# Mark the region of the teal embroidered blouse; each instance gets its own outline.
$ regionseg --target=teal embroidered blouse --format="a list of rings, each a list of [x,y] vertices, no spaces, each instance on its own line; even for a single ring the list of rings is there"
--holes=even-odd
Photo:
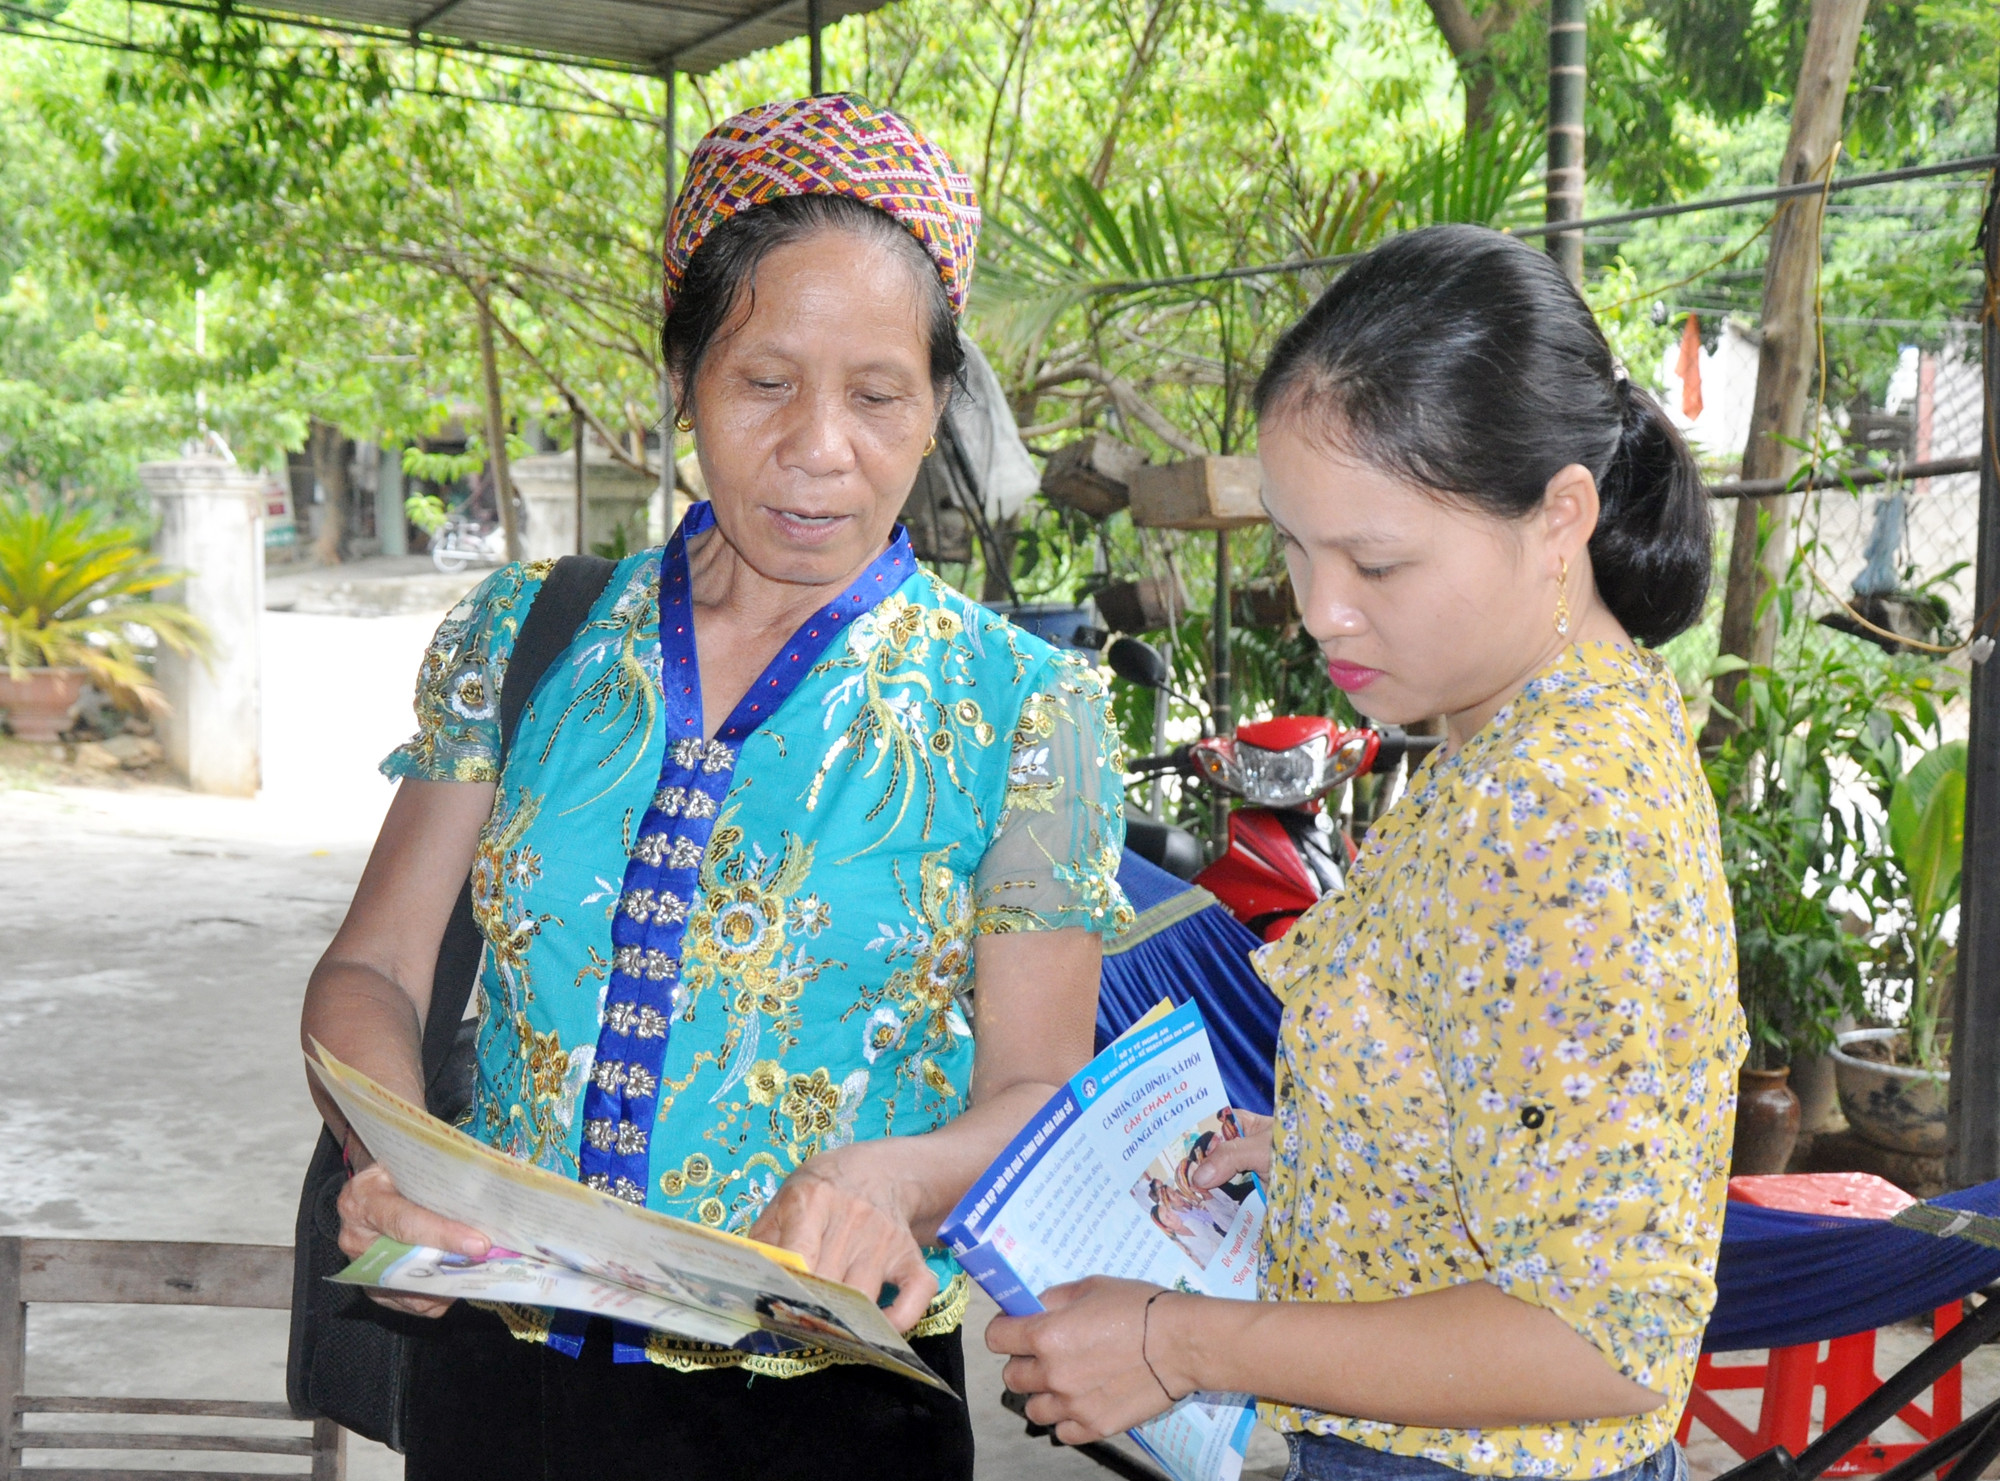
[[[663,1212],[743,1233],[792,1169],[817,1152],[858,1140],[935,1130],[963,1110],[974,1055],[969,1011],[974,938],[987,932],[1082,927],[1111,938],[1131,917],[1114,877],[1123,837],[1120,766],[1098,671],[979,607],[919,568],[868,596],[761,723],[746,699],[735,744],[669,735],[698,689],[662,683],[661,578],[676,553],[653,548],[620,561],[584,628],[529,700],[501,772],[497,699],[515,637],[549,565],[511,565],[490,576],[448,615],[426,653],[417,688],[418,733],[383,763],[387,776],[498,783],[473,870],[474,912],[487,943],[475,1002],[480,1021],[477,1093],[468,1132],[511,1155],[609,1187],[587,1164],[630,1171],[612,1190]],[[662,920],[672,900],[679,958],[613,943],[615,916]],[[681,1367],[740,1360],[781,1372],[800,1368],[653,1339],[651,1356]],[[633,860],[686,867],[687,897],[630,888]],[[651,1035],[666,1043],[642,1087],[604,1050]],[[964,1282],[943,1250],[930,1253],[943,1292],[931,1331],[955,1325]],[[618,1000],[648,975],[666,978],[665,1013]],[[646,1108],[646,1127],[598,1117],[609,1089]],[[661,809],[705,820],[693,838],[660,831]],[[692,634],[668,634],[670,663],[692,655]],[[683,530],[706,527],[708,508],[697,504]]]

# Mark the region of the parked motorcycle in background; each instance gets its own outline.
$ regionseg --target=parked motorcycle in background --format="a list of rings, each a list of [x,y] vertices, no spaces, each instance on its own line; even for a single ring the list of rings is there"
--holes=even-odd
[[[506,564],[505,533],[499,526],[487,531],[477,520],[453,516],[431,538],[431,558],[435,569],[446,574],[454,574],[474,563],[496,566]]]
[[[1164,754],[1141,758],[1129,766],[1133,776],[1179,775],[1240,801],[1228,815],[1226,848],[1205,867],[1200,842],[1188,830],[1149,818],[1127,816],[1127,848],[1144,859],[1204,888],[1242,922],[1266,940],[1277,940],[1318,898],[1341,889],[1355,850],[1351,838],[1336,826],[1321,799],[1356,776],[1391,773],[1406,757],[1415,762],[1441,741],[1439,736],[1411,736],[1396,726],[1345,728],[1322,716],[1285,716],[1238,725],[1230,736],[1205,736]],[[1111,644],[1105,657],[1117,677],[1149,690],[1171,692],[1169,667],[1159,651],[1136,639],[1121,636]]]

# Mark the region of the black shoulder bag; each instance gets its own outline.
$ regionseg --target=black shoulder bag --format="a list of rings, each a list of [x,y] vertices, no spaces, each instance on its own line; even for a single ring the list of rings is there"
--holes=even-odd
[[[384,1308],[359,1291],[327,1280],[351,1262],[338,1248],[338,1197],[348,1178],[340,1144],[323,1128],[302,1188],[295,1234],[295,1267],[286,1390],[293,1413],[301,1418],[325,1417],[399,1452],[405,1451],[409,1383],[415,1346],[429,1334],[430,1321]],[[470,1107],[474,1085],[476,1024],[463,1018],[485,947],[473,916],[469,878],[453,909],[437,957],[422,1046],[427,1108],[442,1120],[455,1121]],[[546,670],[568,648],[614,569],[614,563],[591,555],[559,559],[531,604],[504,676],[500,701],[501,764],[523,710]]]

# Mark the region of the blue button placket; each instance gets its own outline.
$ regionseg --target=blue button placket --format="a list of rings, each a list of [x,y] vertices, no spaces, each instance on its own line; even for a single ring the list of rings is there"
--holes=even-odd
[[[579,1177],[591,1187],[643,1206],[654,1175],[651,1152],[666,1054],[679,1002],[681,950],[688,920],[698,904],[700,866],[731,783],[743,743],[780,708],[820,656],[850,623],[899,587],[916,568],[906,535],[899,525],[885,550],[834,600],[809,618],[743,697],[712,740],[705,737],[687,553],[688,541],[713,526],[713,508],[705,502],[692,505],[662,554],[659,599],[663,719],[668,737],[656,792],[639,826],[612,924],[612,968],[592,1071],[584,1096]],[[586,1321],[577,1313],[558,1313],[550,1345],[575,1355]],[[619,1325],[616,1359],[644,1361],[644,1332]]]

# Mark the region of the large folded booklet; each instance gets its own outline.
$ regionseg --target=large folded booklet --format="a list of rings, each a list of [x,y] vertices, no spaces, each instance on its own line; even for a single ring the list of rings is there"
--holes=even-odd
[[[1164,1004],[1109,1046],[1049,1101],[946,1219],[941,1234],[963,1266],[1009,1315],[1028,1315],[1044,1310],[1038,1298],[1048,1287],[1098,1274],[1142,1280],[1193,1293],[1248,1299],[1256,1294],[1256,1261],[1264,1215],[1263,1193],[1248,1173],[1213,1190],[1196,1188],[1191,1173],[1218,1143],[1240,1136],[1198,1007],[1191,1002],[1170,1011]],[[1238,1481],[1256,1412],[1248,1395],[1197,1393],[1129,1433],[1179,1481]]]
[[[636,1206],[497,1152],[403,1100],[317,1046],[307,1065],[375,1157],[386,1165],[405,1198],[487,1235],[495,1247],[483,1259],[379,1240],[335,1280],[403,1292],[563,1308],[598,1314],[690,1339],[764,1356],[821,1348],[951,1391],[919,1358],[868,1294],[812,1275],[797,1254]]]

